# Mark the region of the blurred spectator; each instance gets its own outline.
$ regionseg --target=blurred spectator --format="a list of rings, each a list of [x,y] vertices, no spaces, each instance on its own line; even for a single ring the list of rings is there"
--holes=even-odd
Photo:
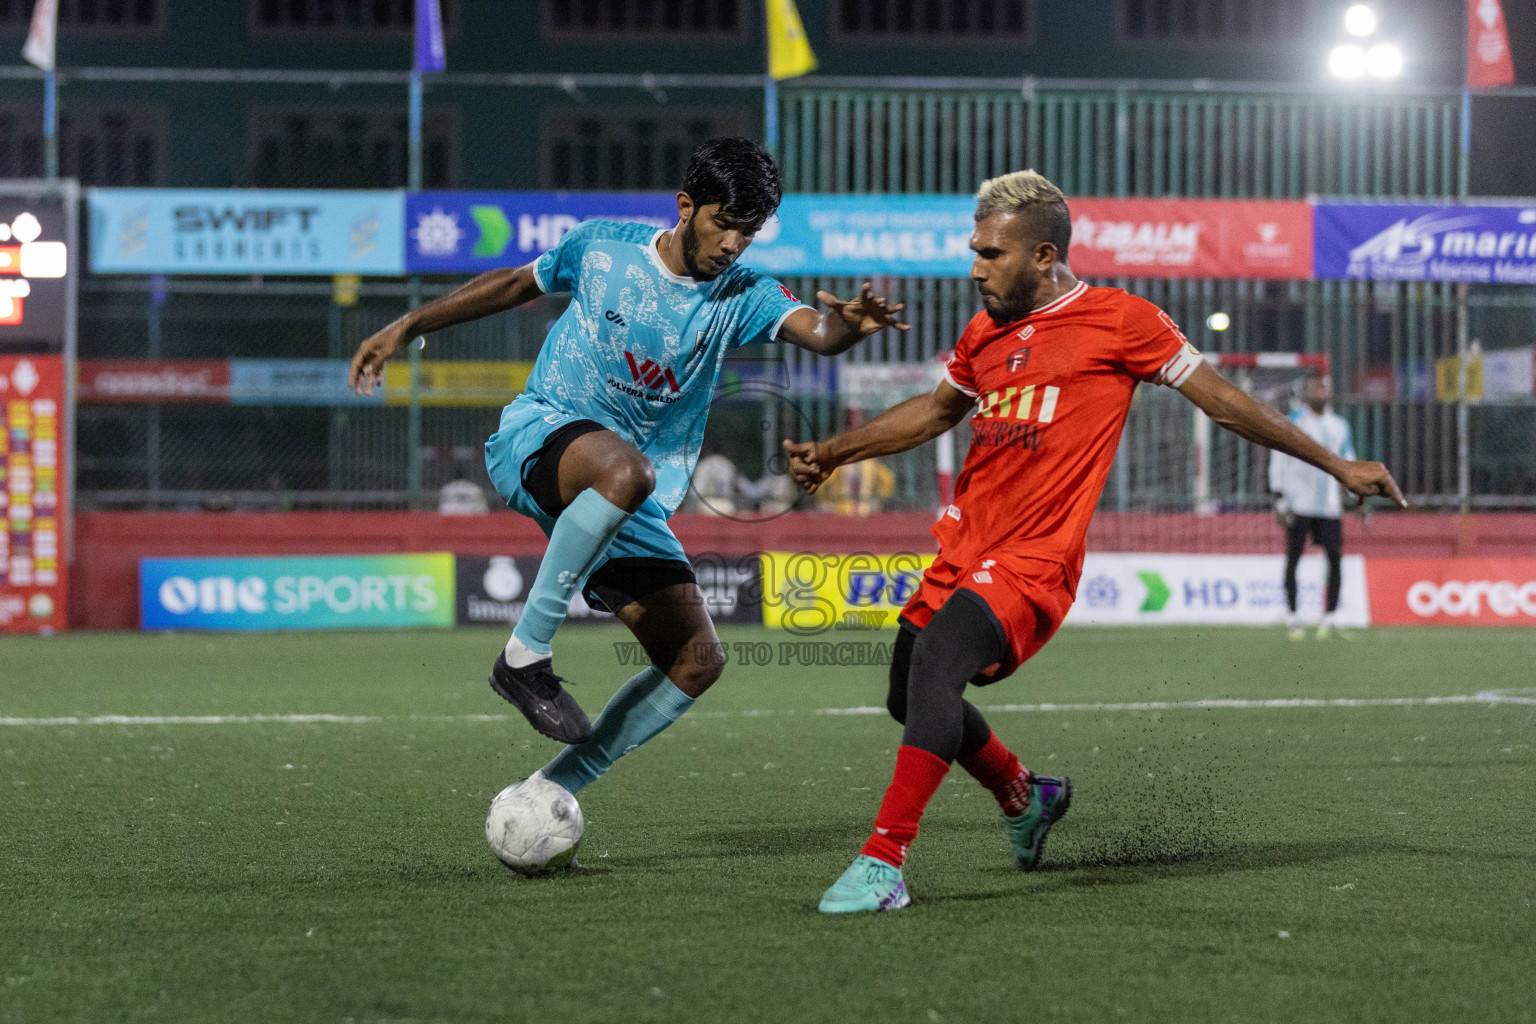
[[[816,493],[819,510],[845,515],[867,516],[882,511],[885,503],[895,491],[895,477],[893,472],[877,459],[868,460],[838,467]]]
[[[729,515],[737,511],[737,494],[741,478],[740,474],[729,458],[719,452],[706,449],[708,453],[697,462],[684,508],[688,511],[717,515]]]
[[[459,478],[443,486],[440,493],[438,514],[448,516],[467,516],[488,514],[489,508],[487,499],[481,487],[471,481]]]

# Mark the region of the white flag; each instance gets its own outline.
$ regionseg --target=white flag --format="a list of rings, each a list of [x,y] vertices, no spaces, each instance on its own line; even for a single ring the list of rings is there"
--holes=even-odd
[[[36,0],[29,32],[22,51],[25,60],[44,70],[53,70],[55,66],[57,14],[57,0]]]

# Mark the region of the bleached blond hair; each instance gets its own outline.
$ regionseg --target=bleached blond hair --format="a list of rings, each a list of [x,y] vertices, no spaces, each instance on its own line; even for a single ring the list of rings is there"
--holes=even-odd
[[[1034,170],[1021,170],[985,180],[976,193],[975,219],[979,221],[998,214],[1016,213],[1024,215],[1036,239],[1053,243],[1064,257],[1070,242],[1071,222],[1064,194],[1056,185]]]

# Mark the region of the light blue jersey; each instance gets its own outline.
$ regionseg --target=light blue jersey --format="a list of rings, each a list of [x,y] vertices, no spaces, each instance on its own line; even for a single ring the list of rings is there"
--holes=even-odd
[[[1297,515],[1320,518],[1339,518],[1343,514],[1342,488],[1332,476],[1297,459],[1275,451],[1270,456],[1269,481],[1271,491],[1281,494]],[[1302,404],[1287,416],[1298,428],[1333,454],[1352,461],[1356,458],[1349,424],[1345,419],[1328,409],[1319,414]]]
[[[712,281],[700,282],[667,271],[656,245],[662,232],[649,225],[587,220],[533,264],[538,285],[545,293],[571,291],[572,303],[551,329],[523,393],[514,406],[535,403],[541,421],[549,425],[589,418],[623,436],[647,456],[655,468],[657,484],[652,497],[668,518],[683,501],[702,442],[713,390],[726,354],[737,346],[774,340],[786,316],[804,306],[775,280],[736,264]]]

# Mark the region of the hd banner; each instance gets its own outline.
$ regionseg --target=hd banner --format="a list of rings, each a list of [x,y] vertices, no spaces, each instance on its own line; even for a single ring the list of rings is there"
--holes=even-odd
[[[397,191],[269,190],[88,189],[91,271],[98,273],[171,274],[400,275],[404,273],[405,193]]]
[[[1319,279],[1353,279],[1510,284],[1536,284],[1536,205],[1483,206],[1385,205],[1319,203],[1314,208],[1315,236],[1314,275]]]
[[[1280,625],[1287,611],[1283,582],[1283,556],[1274,555],[1090,554],[1086,558],[1075,601],[1065,623],[1075,625]],[[1337,624],[1347,627],[1365,627],[1371,622],[1364,557],[1345,556]],[[1298,569],[1298,610],[1304,621],[1317,622],[1323,613],[1326,566],[1321,555],[1303,556]]]
[[[451,553],[418,554],[208,558],[144,558],[140,560],[141,625],[144,630],[267,630],[452,627],[455,620],[455,564]]]
[[[425,192],[409,194],[406,203],[406,265],[410,273],[477,273],[492,269],[525,264],[555,246],[567,231],[589,218],[647,223],[660,228],[674,227],[678,219],[674,193]]]

